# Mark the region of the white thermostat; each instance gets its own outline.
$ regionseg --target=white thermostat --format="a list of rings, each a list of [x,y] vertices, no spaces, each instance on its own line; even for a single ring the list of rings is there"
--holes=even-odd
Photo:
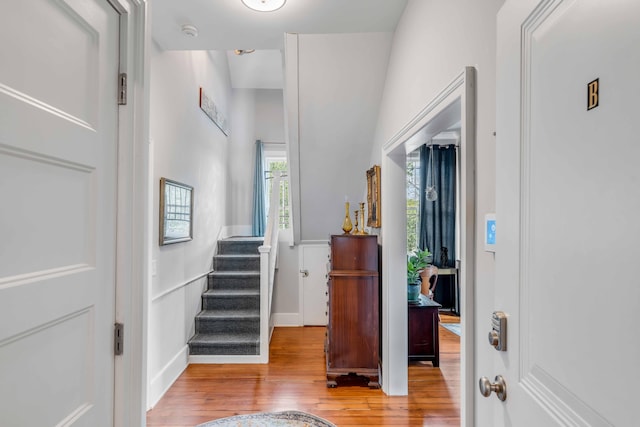
[[[495,254],[496,248],[496,218],[494,213],[490,213],[485,215],[484,227],[485,231],[484,244],[485,251],[494,252]]]

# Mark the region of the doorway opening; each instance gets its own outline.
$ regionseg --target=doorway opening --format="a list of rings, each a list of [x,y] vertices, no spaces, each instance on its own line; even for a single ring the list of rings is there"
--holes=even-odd
[[[402,129],[383,146],[382,169],[382,216],[385,220],[382,230],[383,264],[383,313],[382,352],[386,355],[383,367],[383,389],[389,395],[406,395],[408,390],[407,318],[408,314],[406,287],[397,284],[406,282],[407,225],[406,196],[407,174],[407,156],[437,135],[451,129],[459,122],[459,171],[458,206],[459,218],[457,238],[459,251],[455,254],[459,293],[459,304],[458,309],[461,314],[460,371],[461,425],[466,426],[473,421],[473,313],[474,297],[473,292],[475,257],[474,249],[475,235],[475,184],[474,179],[475,153],[475,70],[472,66],[466,68],[431,101]]]

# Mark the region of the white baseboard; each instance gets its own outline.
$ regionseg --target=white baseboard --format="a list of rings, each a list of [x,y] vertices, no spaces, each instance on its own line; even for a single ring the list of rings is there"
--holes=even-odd
[[[273,313],[272,316],[273,322],[275,327],[293,327],[302,326],[302,319],[300,313]]]
[[[147,410],[152,409],[159,401],[186,368],[188,365],[188,357],[189,349],[187,345],[185,345],[160,371],[150,382],[147,397]]]
[[[263,357],[260,355],[192,355],[188,357],[188,364],[264,364],[268,363],[268,357]]]
[[[235,236],[252,236],[252,225],[232,225],[230,226],[224,226],[221,230],[219,235],[219,239],[229,238]]]

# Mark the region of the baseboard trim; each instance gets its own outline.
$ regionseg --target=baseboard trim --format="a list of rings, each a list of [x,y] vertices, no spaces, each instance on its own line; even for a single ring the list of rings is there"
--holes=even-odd
[[[264,364],[268,363],[268,358],[264,358],[260,355],[192,355],[188,357],[188,364]]]
[[[252,236],[252,225],[232,225],[230,226],[224,226],[221,230],[219,236],[219,240],[231,237],[238,236]]]
[[[188,345],[185,345],[160,371],[151,381],[149,385],[147,404],[147,410],[152,409],[159,401],[182,373],[188,365],[189,351]]]
[[[303,326],[301,316],[299,313],[272,313],[273,322],[275,327],[294,327]]]

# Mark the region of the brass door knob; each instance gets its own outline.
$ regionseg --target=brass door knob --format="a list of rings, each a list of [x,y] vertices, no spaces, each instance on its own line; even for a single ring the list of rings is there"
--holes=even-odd
[[[501,401],[505,401],[507,397],[506,384],[503,377],[499,375],[495,377],[495,383],[491,383],[487,377],[481,377],[479,381],[479,386],[481,394],[485,397],[489,397],[493,391]]]

